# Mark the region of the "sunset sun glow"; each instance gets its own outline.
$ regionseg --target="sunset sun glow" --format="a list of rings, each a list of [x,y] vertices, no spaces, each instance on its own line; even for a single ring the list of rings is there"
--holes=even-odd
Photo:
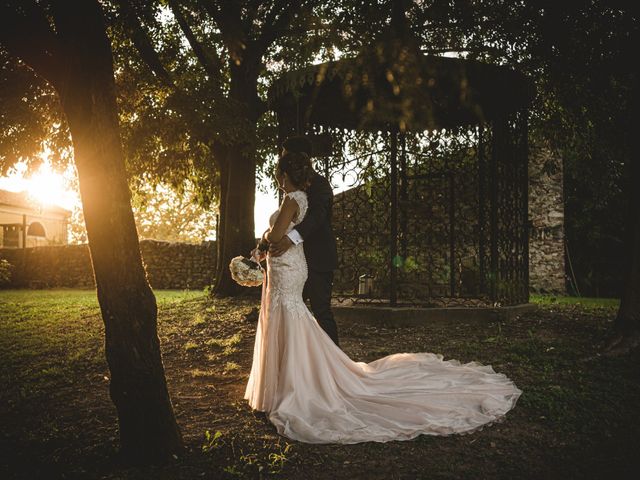
[[[59,204],[63,201],[64,197],[67,192],[64,188],[64,181],[62,176],[53,172],[42,169],[27,180],[28,184],[27,189],[30,195],[35,198],[41,203],[47,205]]]
[[[64,175],[53,171],[48,163],[43,163],[41,167],[30,176],[25,176],[26,168],[22,163],[15,166],[7,177],[0,178],[0,188],[16,192],[26,190],[31,198],[44,206],[49,206],[56,205],[70,210],[78,200],[76,193],[66,187],[66,179],[67,171]]]

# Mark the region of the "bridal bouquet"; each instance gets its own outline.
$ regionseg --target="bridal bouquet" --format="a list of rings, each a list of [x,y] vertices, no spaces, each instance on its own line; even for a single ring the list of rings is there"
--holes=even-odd
[[[262,285],[264,278],[264,272],[260,264],[252,259],[248,259],[242,256],[239,256],[232,259],[229,266],[233,280],[237,283],[242,286],[252,287]]]

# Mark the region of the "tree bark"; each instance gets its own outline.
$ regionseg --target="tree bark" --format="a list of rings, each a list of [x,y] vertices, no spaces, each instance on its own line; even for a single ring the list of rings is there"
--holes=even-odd
[[[128,460],[139,461],[161,460],[181,451],[183,445],[180,431],[175,419],[167,387],[157,331],[157,306],[143,267],[138,238],[132,211],[118,124],[112,55],[104,24],[97,3],[90,8],[80,8],[78,3],[61,2],[55,18],[67,57],[68,80],[59,91],[72,136],[84,213],[99,302],[105,326],[107,359],[111,373],[110,394],[118,412],[120,423],[121,451]],[[78,9],[85,10],[87,15],[79,18]]]
[[[254,156],[243,151],[243,145],[230,145],[226,160],[227,167],[221,169],[220,174],[221,183],[220,188],[221,195],[220,208],[220,238],[217,239],[218,249],[216,280],[213,292],[216,296],[231,296],[236,295],[244,289],[232,280],[229,269],[229,264],[232,258],[239,255],[247,255],[255,246],[255,227],[254,216],[256,163]]]
[[[607,342],[605,350],[608,354],[624,354],[640,345],[640,188],[640,165],[636,158],[631,158],[627,165],[626,172],[626,189],[628,201],[626,243],[626,269],[620,305],[614,324],[613,333]]]
[[[231,82],[229,96],[238,103],[240,111],[244,112],[246,123],[252,130],[245,141],[227,145],[227,152],[224,163],[220,169],[220,236],[217,240],[218,250],[215,284],[212,293],[217,296],[234,296],[246,289],[232,281],[228,265],[232,258],[239,255],[248,255],[255,246],[255,224],[254,217],[256,161],[255,154],[255,135],[258,119],[262,113],[257,88],[260,61],[256,58],[239,64],[232,62],[230,66]]]
[[[112,53],[100,7],[96,1],[71,2],[61,0],[51,2],[51,11],[55,25],[57,74],[51,75],[23,58],[37,72],[49,80],[57,91],[71,131],[83,209],[99,303],[105,327],[105,351],[111,375],[110,393],[119,417],[121,452],[126,460],[135,463],[164,460],[182,451],[183,443],[168,393],[157,331],[157,311],[156,300],[146,279],[131,205],[117,115]]]
[[[611,334],[606,342],[605,355],[619,355],[627,353],[640,345],[640,188],[640,162],[632,142],[629,139],[626,145],[625,180],[623,187],[626,194],[627,202],[625,242],[625,256],[628,260],[624,274],[623,286],[620,304]],[[631,92],[631,96],[626,111],[626,119],[620,127],[630,129],[638,106],[638,92],[636,88]],[[626,137],[631,138],[629,129]]]
[[[630,225],[631,233],[629,262],[627,265],[627,272],[619,309],[614,325],[616,330],[623,335],[630,335],[640,333],[640,204],[636,210],[634,223]]]

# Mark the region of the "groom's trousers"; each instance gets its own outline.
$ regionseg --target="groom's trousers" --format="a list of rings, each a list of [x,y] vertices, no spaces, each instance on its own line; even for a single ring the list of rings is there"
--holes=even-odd
[[[308,267],[308,277],[303,290],[303,296],[304,300],[309,300],[312,312],[319,324],[334,342],[338,347],[339,345],[337,326],[331,310],[331,301],[334,271],[318,271]]]

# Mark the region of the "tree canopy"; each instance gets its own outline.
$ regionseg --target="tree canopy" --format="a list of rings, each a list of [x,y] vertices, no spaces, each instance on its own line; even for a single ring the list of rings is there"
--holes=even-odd
[[[187,183],[195,189],[191,199],[205,209],[220,206],[220,174],[226,146],[246,150],[256,160],[258,178],[266,174],[259,168],[277,152],[275,122],[266,105],[266,89],[279,73],[343,55],[352,55],[381,35],[391,21],[392,8],[400,2],[406,8],[408,28],[424,52],[455,55],[513,67],[533,77],[538,90],[531,114],[532,136],[548,141],[563,154],[565,173],[565,197],[567,241],[582,293],[614,294],[619,287],[616,271],[621,265],[620,249],[624,202],[621,188],[625,162],[630,158],[630,93],[636,78],[632,63],[633,34],[637,33],[637,17],[622,1],[608,0],[511,2],[500,0],[430,1],[330,1],[206,2],[198,0],[142,1],[129,2],[112,0],[104,4],[115,57],[119,113],[131,186],[135,189],[140,181],[169,183],[179,192]],[[54,165],[69,162],[69,132],[52,89],[17,60],[0,50],[2,91],[0,101],[0,173],[4,173],[18,158],[37,166],[36,153],[46,146],[52,150]],[[253,97],[240,101],[229,93],[240,80],[232,78],[235,70],[249,61],[256,85]]]

